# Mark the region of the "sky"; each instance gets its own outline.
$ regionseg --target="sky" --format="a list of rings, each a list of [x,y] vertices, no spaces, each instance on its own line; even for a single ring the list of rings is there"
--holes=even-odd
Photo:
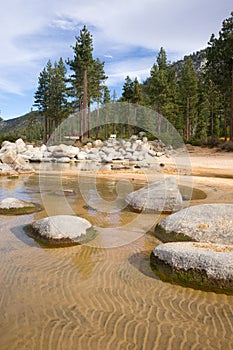
[[[232,0],[69,0],[9,0],[1,3],[0,26],[0,116],[5,120],[23,115],[32,109],[34,101],[34,94],[37,88],[39,74],[46,65],[49,59],[53,62],[61,57],[65,60],[73,57],[72,47],[84,24],[92,34],[94,49],[93,56],[105,62],[105,72],[108,77],[106,83],[111,90],[115,90],[120,97],[125,78],[128,74],[133,80],[136,76],[141,83],[149,76],[151,68],[161,47],[165,49],[169,61],[173,62],[201,49],[205,48],[212,33],[218,35],[223,20],[229,17],[233,8]]]

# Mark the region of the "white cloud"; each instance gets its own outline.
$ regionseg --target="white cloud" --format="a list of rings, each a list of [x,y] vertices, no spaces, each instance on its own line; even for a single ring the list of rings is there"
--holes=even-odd
[[[110,78],[109,84],[119,83],[127,75],[137,76],[142,79],[151,66],[151,57],[138,56],[136,49],[140,47],[146,50],[157,51],[162,45],[172,60],[205,47],[213,31],[216,35],[221,27],[222,20],[230,16],[232,5],[230,1],[216,0],[101,0],[65,0],[9,0],[1,4],[0,21],[0,41],[1,45],[0,60],[0,92],[22,94],[35,87],[38,74],[43,68],[49,58],[53,59],[59,56],[66,58],[73,56],[70,48],[84,23],[86,24],[93,35],[96,56],[101,56],[106,62],[105,67]],[[128,57],[133,51],[136,58]]]

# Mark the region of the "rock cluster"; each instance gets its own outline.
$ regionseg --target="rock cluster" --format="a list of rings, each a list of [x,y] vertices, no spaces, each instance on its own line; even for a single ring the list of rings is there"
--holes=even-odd
[[[110,138],[106,141],[97,140],[93,142],[88,142],[85,146],[81,148],[69,145],[62,144],[58,145],[50,146],[43,145],[39,147],[33,147],[33,145],[26,145],[22,139],[19,139],[14,143],[8,141],[4,141],[0,150],[0,159],[2,163],[0,165],[0,173],[7,174],[16,172],[21,173],[30,172],[34,171],[28,162],[49,162],[68,163],[74,161],[90,161],[104,163],[110,163],[117,161],[137,162],[138,167],[146,167],[158,157],[171,152],[171,147],[167,147],[160,141],[156,140],[152,142],[148,142],[146,136],[141,139],[134,135],[128,141],[124,140],[118,140],[114,138]]]
[[[27,152],[27,147],[23,140],[19,139],[14,143],[8,141],[4,141],[0,150],[0,161],[1,159],[0,168],[0,174],[3,175],[15,175],[23,173],[31,173],[34,171],[32,167],[29,163],[28,159],[23,156],[24,153]]]
[[[151,255],[151,265],[163,279],[174,282],[183,284],[194,287],[202,288],[219,292],[233,293],[233,211],[233,204],[205,204],[186,208],[171,215],[159,222],[155,228],[155,235],[164,242],[173,242],[162,244],[155,247]],[[191,241],[189,242],[178,242],[180,241]]]
[[[32,228],[31,235],[35,237],[41,241],[53,245],[63,245],[69,243],[78,244],[86,242],[94,237],[94,231],[89,229],[92,227],[90,222],[83,218],[69,215],[58,215],[44,218],[36,221],[32,224]]]

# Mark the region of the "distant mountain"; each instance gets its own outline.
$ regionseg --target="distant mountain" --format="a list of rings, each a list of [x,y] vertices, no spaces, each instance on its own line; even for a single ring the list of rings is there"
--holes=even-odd
[[[206,59],[206,49],[203,49],[192,54],[185,56],[184,59],[176,61],[177,62],[172,63],[172,67],[173,67],[176,69],[178,77],[180,75],[181,71],[184,66],[186,57],[190,57],[192,59],[194,67],[197,73],[197,74],[201,74],[203,72],[206,65],[207,60]]]
[[[0,123],[0,134],[6,134],[14,131],[21,130],[28,128],[35,126],[33,125],[43,124],[44,120],[43,116],[37,112],[31,112],[21,116],[7,120],[2,120]]]
[[[5,140],[14,141],[19,138],[23,138],[25,140],[30,142],[33,141],[38,141],[43,139],[44,121],[44,117],[40,113],[36,112],[31,112],[22,116],[15,118],[0,121],[0,143]]]

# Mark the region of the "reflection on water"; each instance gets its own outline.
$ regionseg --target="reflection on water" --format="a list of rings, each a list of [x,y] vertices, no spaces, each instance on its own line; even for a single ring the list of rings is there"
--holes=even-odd
[[[93,203],[87,203],[81,194],[77,176],[63,176],[62,181],[62,190],[71,190],[70,195],[63,196],[57,183],[55,174],[46,175],[41,194],[38,175],[16,179],[0,179],[1,197],[12,196],[35,202],[46,203],[46,208],[55,214],[63,213],[67,210],[86,218],[99,228],[103,242],[115,240],[116,244],[109,249],[101,248],[98,244],[52,249],[42,248],[38,243],[24,233],[23,226],[40,217],[48,215],[45,210],[35,214],[12,217],[0,217],[0,283],[1,291],[0,308],[0,350],[45,350],[71,350],[134,349],[139,350],[172,349],[233,349],[232,330],[233,296],[229,296],[199,291],[162,282],[151,272],[149,260],[151,250],[159,243],[154,236],[149,233],[137,236],[138,232],[148,226],[147,221],[152,218],[146,215],[140,216],[140,220],[136,221],[138,213],[131,213],[115,201],[122,197],[122,188],[129,185],[125,183],[117,190],[116,181],[96,181],[96,191],[92,192],[89,199],[93,200],[93,194],[98,193],[106,202],[110,202],[110,213],[98,212],[98,196]],[[93,179],[84,177],[85,194],[93,190]],[[118,237],[121,243],[125,241],[121,246],[117,241]],[[136,189],[142,184],[132,186]]]

